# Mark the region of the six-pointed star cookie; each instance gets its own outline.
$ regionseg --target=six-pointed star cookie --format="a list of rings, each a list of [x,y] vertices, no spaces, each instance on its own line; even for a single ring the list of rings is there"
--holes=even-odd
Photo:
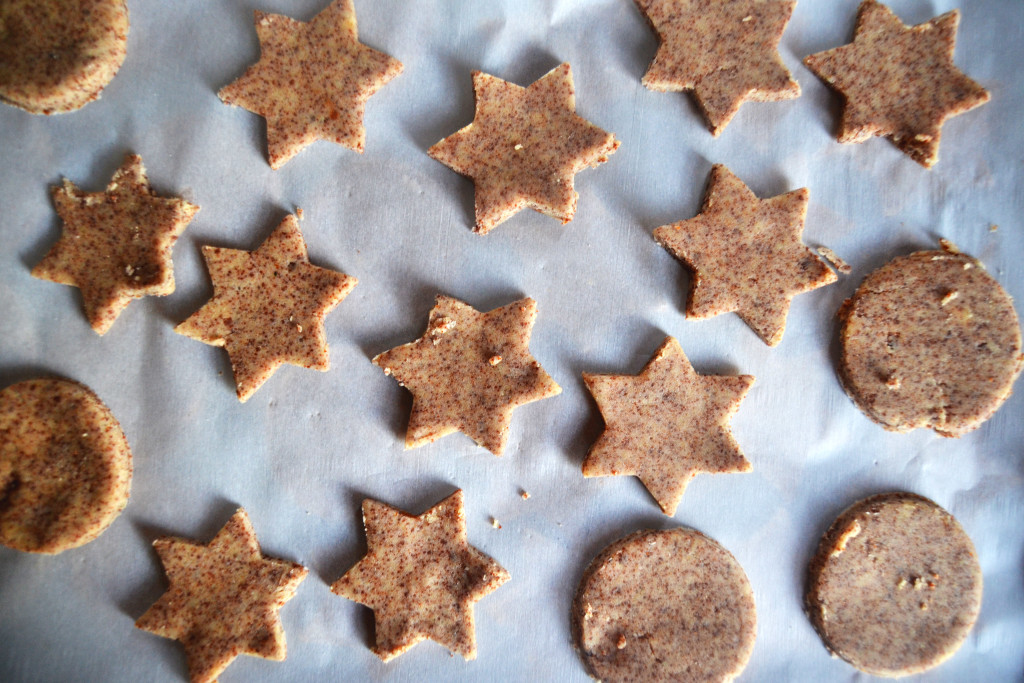
[[[658,34],[661,44],[642,82],[647,88],[658,91],[692,91],[708,122],[714,136],[719,135],[745,101],[778,101],[798,97],[801,89],[781,60],[776,48],[797,2],[791,0],[636,0],[637,5]]]
[[[208,545],[201,545],[181,538],[168,537],[155,540],[154,545],[166,572],[169,583],[168,591],[137,620],[136,627],[160,636],[180,641],[186,650],[190,677],[193,683],[213,683],[238,655],[248,654],[278,661],[284,660],[286,655],[285,637],[278,610],[293,597],[298,586],[309,571],[297,563],[264,557],[246,512],[240,508]]]
[[[921,165],[931,167],[937,160],[942,126],[945,120],[989,101],[989,93],[955,66],[952,61],[960,12],[954,10],[914,27],[905,26],[889,8],[873,0],[865,0],[861,3],[853,43],[806,57],[804,63],[831,87],[840,93],[845,101],[837,140],[843,143],[860,143],[873,136],[884,136]]]
[[[175,290],[171,253],[173,245],[200,208],[181,199],[156,196],[149,183],[141,157],[128,154],[103,193],[85,193],[65,178],[62,186],[50,188],[58,215],[63,221],[63,235],[31,273],[35,277],[80,288],[87,317],[93,329],[101,335],[106,332],[131,300],[149,295],[167,295]]]
[[[582,466],[584,476],[637,475],[666,514],[674,515],[688,483],[698,473],[748,472],[751,468],[731,433],[729,421],[754,381],[750,375],[731,376],[701,375],[696,373],[676,340],[669,336],[639,375],[602,375],[583,373],[584,382],[596,400],[606,424],[604,432],[591,448]]]
[[[654,238],[693,271],[687,315],[699,319],[735,311],[771,347],[781,342],[791,300],[795,295],[835,282],[836,274],[801,241],[809,194],[805,188],[767,199],[759,200],[745,184],[723,165],[714,165],[701,213],[694,218],[656,228]]]
[[[575,93],[570,66],[566,62],[526,88],[478,71],[472,72],[477,111],[472,123],[428,149],[430,156],[475,181],[475,232],[484,234],[522,209],[529,207],[567,223],[574,217],[578,196],[574,189],[574,175],[588,166],[595,167],[606,160],[620,145],[613,135],[595,126],[575,113]]]
[[[418,447],[455,431],[461,431],[495,454],[501,456],[506,446],[514,407],[558,394],[561,390],[529,352],[529,338],[537,313],[536,301],[526,298],[483,314],[457,299],[439,294],[430,314],[426,333],[420,339],[379,354],[372,361],[411,391],[414,398],[406,439],[406,448]]]
[[[244,402],[284,363],[325,371],[330,364],[324,324],[324,316],[342,301],[357,283],[357,279],[339,272],[311,265],[296,217],[290,214],[255,252],[207,246],[202,247],[214,287],[214,295],[207,304],[175,328],[176,332],[211,345],[225,347],[230,357],[239,399]]]
[[[473,604],[508,580],[510,574],[490,557],[468,544],[462,490],[457,491],[419,516],[414,516],[375,500],[365,499],[362,508],[368,548],[367,554],[330,588],[334,593],[369,607],[374,611],[376,636],[375,652],[384,662],[399,655],[427,637],[469,660],[476,658],[476,649]]]
[[[365,134],[363,119],[366,100],[402,71],[402,63],[359,42],[353,0],[335,0],[308,24],[280,15],[255,12],[255,25],[261,48],[261,59],[237,80],[221,89],[218,96],[226,103],[240,106],[265,118],[267,124],[268,154],[271,167],[277,169],[316,139],[332,141],[360,152],[364,150]]]

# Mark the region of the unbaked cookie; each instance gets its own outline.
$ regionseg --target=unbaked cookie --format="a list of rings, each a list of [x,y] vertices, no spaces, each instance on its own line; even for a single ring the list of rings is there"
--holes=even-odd
[[[730,681],[744,669],[753,649],[756,632],[756,617],[753,593],[745,573],[734,557],[718,543],[693,529],[679,528],[665,531],[639,530],[611,544],[594,559],[584,573],[573,604],[572,617],[574,640],[589,674],[603,681]]]
[[[1010,395],[1013,383],[1022,368],[1020,325],[1009,296],[978,260],[954,250],[924,251],[897,258],[871,274],[839,311],[842,321],[839,377],[848,394],[867,416],[889,430],[904,431],[926,426],[945,436],[957,437],[974,429],[987,420]]]
[[[4,0],[0,5],[0,100],[37,114],[49,114],[73,111],[98,98],[102,90],[115,76],[125,58],[129,19],[125,0]]]
[[[34,379],[11,385],[0,391],[0,543],[22,551],[53,554],[82,545],[94,539],[108,527],[127,504],[132,473],[132,453],[118,422],[98,397],[82,384],[62,379]]]
[[[897,492],[873,496],[854,504],[839,516],[823,537],[809,568],[806,598],[806,612],[829,650],[861,670],[877,676],[899,677],[922,672],[943,662],[959,648],[979,615],[982,593],[982,574],[971,541],[954,518],[934,502],[914,494]]]

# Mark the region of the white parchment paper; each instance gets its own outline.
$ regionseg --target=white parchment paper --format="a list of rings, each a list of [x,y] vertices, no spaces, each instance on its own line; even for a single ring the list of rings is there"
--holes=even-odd
[[[976,545],[986,581],[982,615],[960,652],[921,681],[1014,681],[1024,676],[1022,391],[978,431],[952,441],[924,431],[894,435],[869,422],[844,395],[835,377],[836,310],[869,272],[892,258],[948,238],[982,261],[1017,301],[1024,301],[1022,215],[1024,3],[1006,0],[964,1],[955,63],[992,92],[992,102],[945,124],[939,165],[927,172],[882,138],[850,147],[834,142],[839,100],[799,62],[806,55],[851,39],[856,0],[799,0],[780,52],[804,90],[800,99],[744,106],[719,139],[713,139],[688,96],[646,91],[639,81],[656,49],[655,35],[629,0],[356,0],[361,39],[405,62],[405,71],[368,102],[366,154],[319,141],[276,172],[265,161],[265,124],[257,115],[221,104],[215,94],[258,58],[253,8],[310,20],[327,0],[129,0],[131,28],[125,65],[98,101],[75,113],[42,118],[0,104],[0,384],[45,374],[72,377],[93,388],[121,421],[136,456],[131,504],[96,542],[53,558],[0,549],[0,681],[173,681],[187,678],[183,648],[132,626],[167,586],[151,541],[168,533],[207,542],[239,505],[247,507],[266,553],[306,564],[311,574],[282,612],[289,656],[282,664],[242,656],[224,674],[223,681],[587,680],[570,640],[569,607],[580,573],[602,546],[636,528],[690,525],[717,539],[739,559],[753,584],[758,610],[758,640],[743,681],[849,681],[869,678],[828,654],[801,610],[804,570],[819,537],[843,507],[871,493],[903,489],[931,497],[957,517]],[[733,314],[697,322],[684,319],[687,272],[651,239],[653,228],[698,212],[711,163],[725,163],[762,198],[806,186],[812,195],[804,241],[831,247],[854,268],[836,284],[795,298],[782,345],[769,349]],[[666,518],[634,478],[583,479],[579,465],[603,423],[579,376],[582,371],[636,373],[668,334],[676,336],[700,373],[753,373],[757,381],[733,421],[735,435],[755,469],[746,475],[699,476],[690,486],[674,519]],[[369,495],[417,514],[460,486],[466,492],[469,540],[508,568],[513,579],[476,605],[479,659],[467,663],[428,641],[385,666],[368,649],[373,627],[369,610],[331,594],[327,587],[366,551],[359,505]],[[425,148],[473,120],[472,70],[477,68],[525,86],[565,60],[574,68],[578,112],[623,141],[607,164],[576,176],[580,210],[569,225],[526,211],[483,238],[471,233],[473,184],[426,156]],[[517,409],[507,455],[498,459],[459,433],[407,453],[401,444],[412,399],[368,358],[420,335],[436,292],[453,295],[484,311],[528,294],[540,303],[531,351],[563,388],[562,395]],[[303,230],[313,262],[357,276],[361,284],[326,320],[333,367],[326,373],[283,367],[244,406],[235,399],[227,354],[171,331],[212,294],[199,246],[207,243],[253,250],[295,206],[304,208]],[[66,176],[87,191],[102,190],[127,151],[141,154],[157,191],[182,196],[203,207],[174,250],[176,293],[134,302],[102,339],[88,327],[77,290],[31,278],[28,272],[60,235],[48,188]],[[909,24],[957,7],[955,0],[893,0],[892,7]]]

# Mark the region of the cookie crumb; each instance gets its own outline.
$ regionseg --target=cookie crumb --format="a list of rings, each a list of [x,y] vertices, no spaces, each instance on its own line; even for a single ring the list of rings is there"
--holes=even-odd
[[[827,247],[822,246],[817,248],[818,253],[825,259],[835,267],[837,271],[843,274],[848,274],[852,271],[852,267],[835,253],[833,250]]]
[[[304,212],[302,208],[297,207],[295,213],[298,219],[302,220],[304,216]]]
[[[627,638],[622,634],[620,634],[616,643],[617,649],[621,650],[625,648],[627,644]]]
[[[943,306],[947,305],[958,297],[959,295],[958,291],[954,289],[955,290],[950,290],[941,298],[940,303]]]
[[[493,528],[497,529],[501,529],[502,527],[498,520],[494,517],[491,517],[491,524]]]
[[[495,355],[490,357],[488,361],[491,366],[496,366],[502,362],[502,357],[499,355]]]
[[[525,490],[521,490],[520,497],[524,500],[528,500],[530,497],[530,493]]]
[[[947,253],[952,254],[960,254],[961,252],[958,246],[950,240],[945,238],[939,238],[939,244],[942,250]]]
[[[990,224],[989,229],[990,232],[996,232],[999,228],[1000,227],[996,224]]]

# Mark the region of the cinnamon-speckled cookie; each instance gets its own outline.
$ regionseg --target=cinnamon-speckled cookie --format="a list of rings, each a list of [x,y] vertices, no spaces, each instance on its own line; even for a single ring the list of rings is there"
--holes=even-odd
[[[873,496],[854,504],[840,515],[825,534],[809,567],[805,610],[829,650],[863,671],[878,676],[898,677],[918,673],[942,663],[958,649],[978,617],[982,594],[982,575],[972,543],[954,517],[933,502],[915,494],[898,492]]]

